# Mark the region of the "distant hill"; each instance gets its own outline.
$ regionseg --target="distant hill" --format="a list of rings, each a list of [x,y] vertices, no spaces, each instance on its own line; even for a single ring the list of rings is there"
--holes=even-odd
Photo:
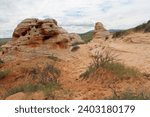
[[[85,33],[79,34],[82,39],[85,43],[88,43],[91,39],[92,41],[93,35],[93,30],[92,30],[90,31],[89,31]]]
[[[79,34],[82,39],[85,43],[88,43],[91,39],[92,41],[93,35],[93,30],[92,30],[90,31],[89,31],[85,33]],[[108,31],[112,33],[123,31],[124,30],[118,29],[109,29]]]
[[[127,35],[133,32],[142,32],[146,33],[150,32],[150,20],[146,23],[144,23],[140,25],[130,29],[124,30],[117,32],[116,31],[113,35],[113,38],[118,38],[122,36]]]
[[[5,44],[12,38],[0,38],[0,46]]]
[[[113,33],[123,31],[122,29],[109,29],[109,32]]]

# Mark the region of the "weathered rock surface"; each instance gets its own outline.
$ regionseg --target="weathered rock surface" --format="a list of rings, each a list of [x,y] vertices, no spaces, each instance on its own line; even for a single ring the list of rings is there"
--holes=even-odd
[[[67,47],[73,43],[77,42],[81,43],[82,41],[80,37],[76,34],[69,34],[66,30],[61,27],[59,27],[56,20],[54,19],[49,19],[41,20],[34,18],[30,19],[26,19],[24,20],[19,24],[18,25],[14,31],[13,36],[13,38],[11,44],[14,45],[23,45],[40,44],[49,44],[53,46],[58,45],[60,47],[66,48]]]
[[[101,22],[97,22],[95,25],[94,33],[93,38],[96,39],[102,39],[107,40],[108,39],[110,34],[109,31],[106,30]]]

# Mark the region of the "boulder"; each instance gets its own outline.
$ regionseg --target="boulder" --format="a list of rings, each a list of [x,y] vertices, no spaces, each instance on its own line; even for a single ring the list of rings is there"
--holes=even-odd
[[[71,33],[69,34],[70,38],[70,43],[71,45],[75,45],[84,43],[84,42],[78,34],[74,33]]]

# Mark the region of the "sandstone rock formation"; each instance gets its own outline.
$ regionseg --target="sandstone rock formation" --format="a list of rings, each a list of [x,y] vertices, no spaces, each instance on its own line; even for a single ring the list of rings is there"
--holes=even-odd
[[[13,38],[11,42],[11,45],[30,45],[45,44],[49,44],[56,47],[57,44],[59,47],[66,48],[73,43],[78,42],[82,42],[81,37],[76,34],[70,34],[64,29],[63,28],[58,26],[57,21],[54,19],[47,19],[41,20],[34,18],[30,18],[32,19],[26,19],[21,22],[16,28],[13,33]]]
[[[110,34],[109,31],[106,30],[101,22],[97,22],[95,25],[95,27],[93,37],[95,39],[102,39],[107,40],[108,39]]]

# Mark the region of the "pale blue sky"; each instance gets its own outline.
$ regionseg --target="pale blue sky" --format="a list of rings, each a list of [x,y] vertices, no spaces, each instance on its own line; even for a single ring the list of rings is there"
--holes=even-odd
[[[61,26],[68,30],[70,32],[75,32],[80,33],[88,31],[93,29],[94,27],[95,22],[99,21],[102,22],[107,29],[124,29],[132,27],[150,20],[150,0],[0,0],[0,38],[5,37],[11,37],[13,31],[17,24],[22,20],[26,18],[55,18]]]

